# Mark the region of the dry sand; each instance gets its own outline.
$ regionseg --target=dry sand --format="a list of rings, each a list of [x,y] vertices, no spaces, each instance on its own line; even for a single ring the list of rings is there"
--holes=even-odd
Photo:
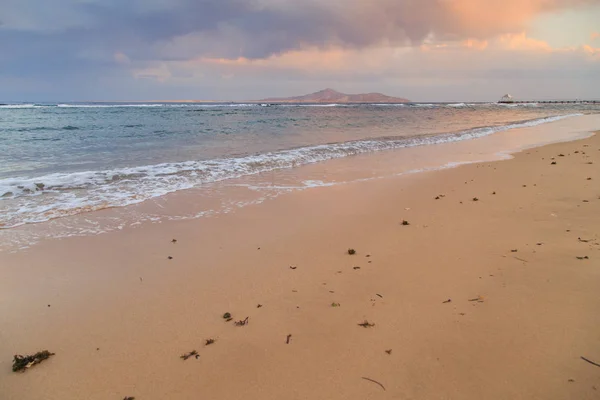
[[[292,194],[227,215],[195,221],[174,222],[97,236],[46,242],[17,254],[0,253],[0,399],[120,399],[131,395],[137,399],[600,399],[600,368],[581,359],[600,362],[600,134],[589,139],[528,150],[507,161],[469,165],[453,169],[310,190]],[[11,373],[12,355],[47,349],[57,354],[23,374]],[[200,358],[180,359],[181,354],[197,349]],[[248,317],[248,325],[236,327],[233,322]],[[230,311],[235,321],[224,322],[222,314]],[[365,328],[357,325],[365,320],[375,325]]]

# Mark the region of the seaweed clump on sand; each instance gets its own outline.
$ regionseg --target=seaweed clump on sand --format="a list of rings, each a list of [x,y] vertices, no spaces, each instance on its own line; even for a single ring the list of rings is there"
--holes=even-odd
[[[373,323],[371,323],[366,320],[363,322],[358,324],[358,326],[360,326],[364,328],[368,328],[373,327],[376,325]]]
[[[13,372],[25,372],[29,368],[49,358],[55,354],[48,351],[44,350],[31,355],[24,356],[20,355],[15,355],[13,360],[13,364],[12,368]]]
[[[351,255],[355,255],[356,253],[355,249],[351,248],[349,249],[348,250],[348,254]]]

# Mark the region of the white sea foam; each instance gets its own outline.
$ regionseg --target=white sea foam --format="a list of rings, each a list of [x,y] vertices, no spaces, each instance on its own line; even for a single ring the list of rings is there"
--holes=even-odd
[[[582,114],[569,114],[492,127],[482,127],[452,134],[375,139],[319,145],[233,158],[170,163],[97,171],[86,171],[70,173],[56,173],[35,177],[16,177],[0,179],[0,228],[7,228],[110,207],[126,206],[177,191],[197,187],[207,183],[283,169],[349,156],[371,152],[433,144],[453,142],[472,139],[515,128],[530,127]],[[320,185],[314,182],[305,182],[305,186]]]
[[[143,103],[134,103],[132,104],[59,104],[55,107],[62,108],[210,108],[233,107],[254,107],[259,105],[257,104],[235,103],[210,104],[202,103]]]
[[[34,108],[37,106],[34,104],[2,104],[4,105],[0,105],[0,109],[15,109],[30,108]]]

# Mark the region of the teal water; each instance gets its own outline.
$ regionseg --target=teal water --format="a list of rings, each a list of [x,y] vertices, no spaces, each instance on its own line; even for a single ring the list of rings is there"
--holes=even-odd
[[[509,106],[489,104],[327,105],[177,104],[24,104],[0,105],[0,228],[9,228],[109,207],[126,206],[180,190],[200,188],[209,183],[370,152],[477,138],[514,127],[536,125],[574,114],[599,112],[600,106],[568,105],[529,105]]]

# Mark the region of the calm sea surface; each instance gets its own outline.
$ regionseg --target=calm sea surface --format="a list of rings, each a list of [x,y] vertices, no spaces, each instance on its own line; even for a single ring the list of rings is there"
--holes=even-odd
[[[600,106],[531,104],[515,106],[487,104],[329,105],[174,104],[89,104],[26,104],[0,105],[0,227],[5,229],[110,207],[129,205],[184,189],[200,189],[211,183],[369,152],[477,138],[514,127],[541,124],[575,114],[600,112]]]

